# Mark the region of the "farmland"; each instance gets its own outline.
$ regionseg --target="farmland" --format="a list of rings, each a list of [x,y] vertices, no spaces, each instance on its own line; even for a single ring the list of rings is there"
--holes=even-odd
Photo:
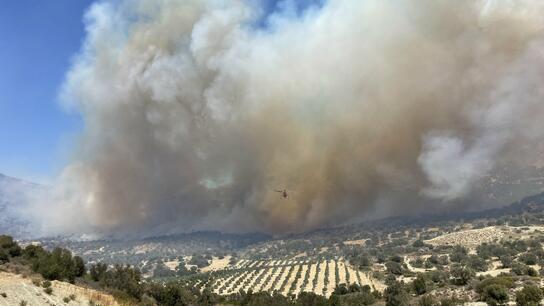
[[[258,292],[264,291],[271,293],[276,292],[286,296],[298,294],[302,292],[312,292],[319,295],[330,296],[335,287],[341,283],[348,284],[368,285],[373,289],[383,291],[384,284],[373,278],[366,272],[355,269],[343,259],[301,260],[289,260],[260,261],[248,260],[242,260],[235,265],[222,271],[220,275],[209,281],[209,284],[205,282],[200,283],[200,287],[210,286],[215,294],[228,295],[236,293],[240,290]]]

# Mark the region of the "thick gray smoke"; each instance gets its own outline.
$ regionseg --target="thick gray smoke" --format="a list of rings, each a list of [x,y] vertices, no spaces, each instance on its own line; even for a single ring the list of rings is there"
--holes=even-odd
[[[256,27],[262,12],[255,2],[216,0],[131,0],[96,2],[85,16],[87,38],[67,77],[62,96],[68,106],[82,113],[86,124],[73,159],[59,180],[50,209],[51,229],[80,231],[161,233],[201,229],[240,231],[260,230],[275,233],[288,232],[423,209],[460,205],[473,195],[473,187],[498,165],[532,157],[531,145],[544,139],[544,2],[531,0],[510,1],[330,0],[321,7],[310,8],[299,17],[285,1],[284,10],[268,17],[267,27]],[[287,189],[289,197],[283,200],[274,189]],[[63,221],[54,222],[61,210]]]

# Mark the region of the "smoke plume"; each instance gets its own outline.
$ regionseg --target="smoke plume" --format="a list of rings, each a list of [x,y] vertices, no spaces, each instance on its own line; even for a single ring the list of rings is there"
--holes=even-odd
[[[256,2],[217,0],[130,0],[97,2],[85,15],[87,37],[67,76],[61,95],[67,107],[82,113],[85,125],[72,160],[58,180],[50,207],[51,229],[78,231],[167,233],[200,229],[239,231],[293,232],[380,216],[462,205],[474,196],[474,188],[495,166],[532,157],[531,145],[544,139],[544,2],[531,0],[509,1],[332,0],[298,13],[293,4],[285,0],[278,11],[266,17]],[[287,189],[288,196],[285,200],[274,189]],[[61,210],[62,220],[54,220]]]

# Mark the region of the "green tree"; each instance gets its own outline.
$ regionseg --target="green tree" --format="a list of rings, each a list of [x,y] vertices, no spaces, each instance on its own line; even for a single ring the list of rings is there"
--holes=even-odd
[[[2,250],[10,256],[12,257],[16,257],[21,255],[21,249],[17,243],[18,242],[15,242],[11,236],[4,235],[0,235],[0,250]]]
[[[86,271],[85,264],[84,260],[80,257],[78,256],[74,256],[73,260],[74,262],[74,273],[76,277],[80,277],[84,275]]]
[[[4,264],[3,263],[9,262],[9,256],[7,252],[5,250],[1,249],[0,250],[0,264]]]
[[[102,263],[98,263],[96,264],[91,266],[89,271],[90,273],[91,279],[95,281],[100,281],[104,276],[107,270],[107,265]]]
[[[313,293],[309,292],[302,292],[298,297],[296,303],[294,303],[298,306],[327,306],[328,302],[327,299],[320,295],[317,295]],[[260,304],[255,304],[256,306]]]
[[[384,293],[385,301],[387,306],[409,306],[409,295],[405,289],[403,283],[396,281],[387,287]]]

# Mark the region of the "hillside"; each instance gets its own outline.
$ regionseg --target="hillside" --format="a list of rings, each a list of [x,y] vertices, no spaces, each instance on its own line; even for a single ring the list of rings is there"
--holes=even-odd
[[[91,305],[116,306],[118,304],[112,296],[103,292],[74,285],[66,282],[52,281],[51,284],[52,292],[48,294],[43,286],[43,281],[38,278],[33,279],[12,273],[0,272],[0,305],[20,305],[24,301],[28,306],[37,305]]]

